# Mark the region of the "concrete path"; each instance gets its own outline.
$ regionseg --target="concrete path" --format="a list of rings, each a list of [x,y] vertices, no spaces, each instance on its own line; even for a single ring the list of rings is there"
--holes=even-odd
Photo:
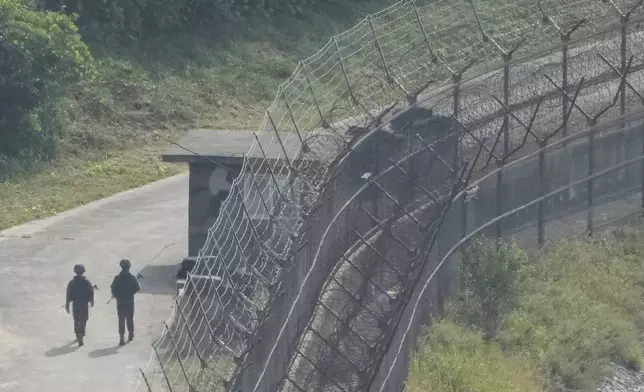
[[[138,376],[138,368],[146,365],[150,357],[152,341],[159,335],[163,320],[170,316],[175,285],[171,275],[176,273],[178,264],[187,254],[187,175],[180,175],[83,206],[51,218],[16,227],[0,232],[0,392],[51,392],[68,391],[125,392],[133,390]],[[119,348],[115,303],[105,304],[110,298],[109,284],[120,269],[118,263],[121,258],[130,258],[133,273],[142,272],[141,293],[137,295],[135,317],[136,339],[131,343]],[[61,308],[64,303],[66,285],[73,275],[72,267],[76,263],[83,263],[87,270],[86,276],[100,289],[95,294],[95,307],[91,308],[85,345],[79,349],[74,342],[72,317]]]

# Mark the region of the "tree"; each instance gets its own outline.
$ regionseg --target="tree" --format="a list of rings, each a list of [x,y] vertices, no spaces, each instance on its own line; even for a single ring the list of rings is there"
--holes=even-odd
[[[64,90],[86,77],[92,77],[91,56],[88,48],[82,41],[72,17],[53,12],[41,12],[31,7],[24,0],[0,0],[0,160],[24,156],[50,157],[54,153],[56,140],[60,137],[60,130],[56,125],[52,115],[58,99]]]

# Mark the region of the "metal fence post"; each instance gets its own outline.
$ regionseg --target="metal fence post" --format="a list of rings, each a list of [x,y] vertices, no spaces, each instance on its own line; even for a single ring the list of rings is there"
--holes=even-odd
[[[507,50],[502,47],[493,37],[486,32],[480,19],[473,0],[470,2],[471,7],[484,42],[491,42],[502,55],[502,59],[504,63],[503,74],[504,72],[503,91],[503,101],[506,108],[509,108],[509,98],[510,92],[509,88],[510,78],[510,67],[513,55],[523,44],[526,40],[526,37],[521,38],[511,49]],[[509,128],[510,115],[509,111],[506,111],[503,117],[503,134],[504,140],[503,151],[504,151],[503,162],[507,159],[510,151]]]
[[[144,372],[140,367],[139,370],[146,386],[148,391],[148,392],[152,392],[152,390],[148,380]]]
[[[564,152],[567,152],[568,141],[566,138],[568,134],[569,108],[568,86],[569,56],[569,46],[571,35],[582,25],[586,22],[586,18],[582,19],[572,26],[569,30],[565,31],[548,15],[542,6],[540,0],[538,0],[538,6],[542,15],[542,20],[543,24],[548,24],[554,27],[559,34],[560,39],[562,43],[561,63],[562,67],[562,83],[561,87],[562,97],[562,122],[561,133],[564,140],[563,144]],[[564,161],[564,165],[566,172],[566,182],[570,184],[571,176],[569,161]],[[560,194],[559,198],[565,197],[566,194],[571,201],[575,193],[571,188],[565,193]]]
[[[190,340],[192,344],[195,349],[196,354],[199,360],[202,367],[203,368],[207,367],[206,362],[201,354],[200,355],[199,349],[190,330],[190,327],[184,314],[181,306],[177,297],[175,297],[174,300],[182,320],[185,326]]]
[[[620,18],[620,34],[621,38],[620,43],[620,70],[623,76],[626,73],[627,61],[626,53],[627,49],[627,32],[629,17],[623,14]],[[624,116],[626,109],[626,84],[620,84],[620,114]],[[622,127],[626,126],[622,122]]]
[[[631,14],[644,3],[642,0],[641,0],[636,3],[631,5],[631,8],[625,12],[614,2],[610,0],[610,4],[619,16],[620,30],[620,49],[621,71],[622,75],[624,75],[627,69],[627,57],[626,53],[628,25],[629,23]],[[626,87],[620,84],[620,112],[623,116],[625,112],[626,102]]]
[[[426,31],[423,24],[416,4],[416,0],[412,0],[412,4],[414,11],[415,16],[418,23],[421,31],[424,38],[424,41],[427,47],[433,62],[438,62],[438,59],[435,52],[434,51],[430,42]]]
[[[589,178],[587,182],[587,189],[588,194],[587,196],[588,208],[587,227],[588,233],[591,237],[593,235],[594,227],[594,212],[593,187],[594,183],[593,178]],[[588,135],[588,146],[589,150],[588,159],[588,175],[591,176],[594,174],[595,166],[595,156],[594,152],[595,132],[595,127],[596,123],[594,120],[591,124],[591,128]]]
[[[509,107],[509,98],[510,68],[511,54],[505,53],[503,54],[504,66],[504,71],[503,94],[503,99],[505,107]],[[503,160],[505,161],[508,157],[510,149],[510,141],[509,128],[510,114],[506,109],[503,119],[503,137],[504,141],[503,148]]]
[[[379,132],[372,137],[373,148],[373,152],[372,175],[375,176],[379,174],[380,168],[379,162],[380,156],[380,141]],[[371,201],[373,205],[373,212],[374,216],[378,219],[380,210],[379,205],[380,194],[378,191],[378,189],[372,186],[372,194]]]
[[[282,97],[287,107],[288,112],[301,145],[304,152],[306,152],[306,144],[305,144],[303,139],[299,128],[297,124],[297,122],[293,113],[292,108],[288,100],[285,92],[283,88],[280,87]]]
[[[151,345],[156,357],[159,364],[165,380],[169,390],[169,392],[173,392],[173,389],[171,384],[167,375],[167,373],[163,364],[160,356],[156,348],[153,344]]]
[[[320,118],[321,123],[322,127],[326,129],[330,128],[329,124],[324,117],[322,111],[321,107],[312,85],[309,74],[305,68],[308,68],[308,66],[302,63],[302,71],[304,74],[307,85],[311,93],[316,110]]]
[[[461,239],[466,237],[468,231],[467,228],[468,228],[467,221],[468,217],[467,212],[468,194],[466,189],[464,186],[464,190],[463,195],[461,199],[462,210],[461,211]]]
[[[562,138],[565,139],[568,134],[568,98],[567,94],[568,90],[568,75],[569,47],[570,35],[562,35],[561,40],[563,41],[562,56],[562,84],[561,88],[563,92],[565,92],[562,96]],[[565,148],[568,143],[567,139],[563,144]]]
[[[379,53],[380,57],[382,61],[386,77],[387,82],[392,83],[393,79],[390,73],[388,65],[381,48],[381,46],[373,24],[371,15],[369,14],[367,18],[371,31],[373,35],[376,48]]]
[[[453,162],[453,167],[456,172],[461,165],[460,158],[460,147],[459,136],[461,132],[459,119],[460,113],[460,84],[462,77],[462,73],[453,74],[452,81],[454,85],[453,94],[453,116],[456,120],[456,128],[454,133],[455,137],[455,142]]]
[[[547,146],[547,140],[539,140],[539,147],[540,147],[538,164],[539,186],[539,197],[542,198],[545,194],[546,187],[545,180],[546,182],[545,171],[545,150]],[[538,205],[538,243],[539,247],[543,247],[545,240],[545,226],[544,222],[545,208],[545,200],[541,200]]]
[[[167,331],[171,341],[174,347],[174,351],[177,358],[183,375],[188,385],[189,389],[190,392],[195,391],[195,390],[190,381],[186,371],[182,360],[178,350],[178,346],[176,341],[169,327],[165,321],[164,323]]]
[[[644,216],[644,160],[642,160],[641,165],[641,198],[642,216]],[[644,154],[644,125],[642,125],[641,138],[642,138],[641,143],[641,152],[643,156]]]
[[[497,171],[496,182],[496,217],[500,217],[503,213],[503,209],[502,205],[503,199],[503,175],[504,165],[503,160],[497,161],[497,165],[500,170]],[[502,219],[496,223],[496,235],[497,245],[502,236]]]
[[[282,193],[275,176],[273,172],[273,168],[270,165],[269,160],[263,147],[256,133],[254,133],[254,136],[262,154],[264,160],[262,165],[266,165],[269,170],[268,171],[272,180],[273,184],[278,195],[278,200],[286,200]],[[274,202],[273,205],[279,204],[279,201],[275,202],[271,194],[271,200]],[[267,211],[269,214],[270,216],[270,211]],[[261,195],[261,189],[260,192]]]
[[[344,60],[341,54],[338,42],[337,43],[337,38],[334,36],[332,40],[334,44],[341,68],[342,72],[343,75],[348,88],[348,91],[353,102],[357,105],[358,101],[354,93],[350,82],[348,76],[344,62]]]
[[[563,143],[565,162],[566,164],[564,168],[566,175],[566,183],[571,183],[571,165],[568,164],[569,160],[566,158],[570,157],[566,153],[568,150],[568,141],[566,138],[568,134],[569,108],[569,102],[567,93],[568,91],[568,72],[569,50],[570,33],[566,34],[561,34],[561,39],[563,43],[562,54],[562,92],[563,90],[562,99],[562,138],[565,139]],[[561,194],[558,198],[561,199],[567,195],[568,200],[572,200],[574,196],[574,192],[571,187],[567,192]]]
[[[549,21],[553,24],[560,34],[560,38],[562,42],[562,84],[561,88],[563,92],[562,97],[562,138],[566,138],[568,135],[568,125],[569,99],[567,95],[568,91],[569,53],[569,47],[571,36],[579,27],[585,23],[585,19],[583,19],[576,24],[570,29],[568,31],[564,32],[555,24],[553,20],[548,17]],[[563,145],[567,147],[568,141],[564,141]]]
[[[284,144],[279,134],[276,124],[273,119],[269,111],[267,109],[267,116],[276,136],[280,146],[285,158],[288,168],[293,171],[295,170],[293,166],[292,165],[287,152]]]

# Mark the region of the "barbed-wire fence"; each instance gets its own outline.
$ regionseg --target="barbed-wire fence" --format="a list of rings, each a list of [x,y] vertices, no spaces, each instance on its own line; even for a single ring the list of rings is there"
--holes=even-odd
[[[545,175],[545,146],[555,139],[564,151],[572,151],[579,135],[586,135],[591,152],[602,133],[587,130],[618,119],[620,130],[632,129],[630,116],[642,110],[644,35],[640,30],[643,1],[440,1],[426,2],[403,1],[367,18],[350,30],[332,38],[319,52],[299,64],[293,75],[281,85],[247,156],[263,156],[263,160],[246,158],[179,298],[136,388],[141,391],[348,391],[398,390],[406,373],[398,371],[410,352],[420,320],[440,309],[451,289],[448,269],[435,269],[453,239],[467,236],[466,202],[473,182],[480,178],[493,179],[494,189],[477,197],[487,203],[475,217],[482,225],[528,202],[505,188],[521,176],[499,169],[528,154],[538,155],[538,185],[529,180],[522,185],[543,194],[578,180],[576,156],[562,153],[556,177]],[[556,194],[557,210],[578,205],[581,196],[593,207],[593,180],[583,193],[576,184]],[[526,219],[511,214],[488,225],[492,236],[502,237]],[[548,207],[545,199],[525,209],[529,215],[536,204],[537,237],[543,244]],[[621,132],[622,158],[642,154],[633,132]],[[624,164],[619,176],[641,183],[640,172]],[[590,178],[602,169],[590,151],[586,165]],[[419,309],[418,298],[426,298],[429,285],[434,295]],[[589,208],[588,230],[593,231],[593,208]],[[465,223],[456,226],[455,213]]]

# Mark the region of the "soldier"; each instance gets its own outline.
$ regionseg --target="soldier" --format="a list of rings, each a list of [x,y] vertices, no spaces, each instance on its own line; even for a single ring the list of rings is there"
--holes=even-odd
[[[79,347],[84,345],[83,339],[85,335],[86,326],[89,316],[88,304],[94,307],[94,287],[90,281],[84,276],[85,268],[83,264],[76,264],[72,270],[77,274],[67,285],[65,310],[69,314],[70,311],[69,306],[73,301],[73,311],[74,329]]]
[[[140,286],[135,276],[130,273],[131,264],[129,260],[125,259],[120,261],[120,266],[122,270],[114,279],[111,285],[112,296],[116,299],[118,320],[118,328],[120,337],[119,346],[125,345],[124,337],[125,331],[125,324],[127,324],[128,334],[128,341],[132,341],[134,337],[134,324],[133,320],[134,308],[134,294],[140,290]]]

